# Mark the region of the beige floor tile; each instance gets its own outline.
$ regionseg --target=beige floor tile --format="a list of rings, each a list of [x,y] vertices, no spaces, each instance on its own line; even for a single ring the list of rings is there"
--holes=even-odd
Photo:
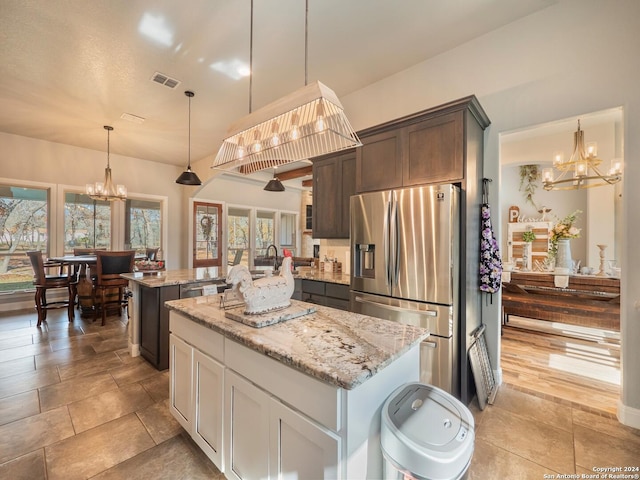
[[[133,457],[155,445],[153,441],[135,414],[130,414],[57,443],[46,448],[45,452],[48,474],[48,480],[66,480],[87,479]]]
[[[42,327],[37,330],[33,335],[34,343],[54,341],[62,339],[75,337],[84,335],[85,334],[80,324],[75,322],[72,325],[67,322],[54,325],[46,328]]]
[[[16,318],[4,320],[0,325],[0,332],[6,332],[22,330],[31,326],[31,317],[25,316],[21,318]]]
[[[158,371],[146,361],[142,361],[138,362],[134,362],[109,370],[109,371],[119,386],[140,381],[154,376],[158,374]]]
[[[124,348],[128,347],[128,341],[126,337],[120,336],[109,337],[100,342],[93,345],[94,350],[98,353],[113,351]]]
[[[0,350],[30,345],[33,344],[33,339],[32,335],[22,335],[24,336],[19,336],[11,338],[0,339]]]
[[[63,381],[80,375],[85,376],[91,375],[111,369],[122,365],[120,358],[113,352],[107,352],[90,356],[85,359],[74,361],[68,364],[58,365],[61,380]]]
[[[121,359],[123,363],[123,364],[134,363],[139,363],[146,360],[140,356],[135,357],[131,357],[129,350],[127,345],[127,348],[124,348],[116,350],[115,352]]]
[[[80,360],[86,358],[97,355],[91,345],[83,345],[81,346],[74,346],[70,348],[55,351],[51,351],[35,356],[36,370],[45,367],[69,363],[76,360]]]
[[[27,417],[40,413],[39,404],[39,398],[37,390],[31,390],[31,391],[0,399],[0,425],[2,425]]]
[[[182,430],[181,426],[171,414],[169,408],[169,398],[158,403],[156,403],[136,413],[157,445],[179,434]]]
[[[631,466],[640,467],[640,442],[632,441],[604,434],[600,431],[595,430],[577,425],[574,428],[574,434],[576,465],[591,471],[592,467],[608,467],[606,466],[618,467]]]
[[[108,372],[103,372],[92,375],[75,377],[60,383],[46,387],[40,389],[41,409],[45,411],[105,392],[117,388],[117,385],[111,376]]]
[[[52,351],[63,350],[74,346],[89,345],[99,342],[103,340],[97,332],[93,334],[88,334],[76,336],[71,336],[59,339],[49,341]]]
[[[169,398],[170,392],[169,379],[170,381],[170,375],[168,370],[143,380],[139,382],[151,396],[155,402]]]
[[[12,376],[3,378],[0,382],[0,398],[14,395],[39,388],[59,383],[60,379],[57,369],[54,367],[50,367],[40,370],[36,370],[24,373],[20,373]]]
[[[482,440],[478,440],[475,444],[475,450],[469,470],[469,480],[512,479],[543,479],[545,474],[552,474],[561,472],[554,472],[540,465],[501,448],[495,446]]]
[[[540,464],[546,468],[561,473],[574,473],[573,433],[510,412],[495,406],[486,408],[481,424],[477,430],[476,438],[508,451],[526,459]]]
[[[640,430],[625,426],[616,420],[604,417],[596,414],[583,411],[575,408],[572,413],[574,425],[578,425],[612,436],[617,437],[626,441],[636,443],[640,445]]]
[[[154,447],[92,478],[94,480],[158,479],[163,478],[169,479],[210,480],[225,480],[224,476],[200,451],[181,435],[178,435],[161,444]]]
[[[499,388],[493,407],[498,407],[511,412],[535,421],[539,421],[562,429],[571,432],[573,427],[571,415],[572,411],[571,407],[535,396],[529,395],[509,387],[508,385],[504,385]]]
[[[4,464],[0,465],[0,478],[9,480],[46,480],[46,469],[43,449],[39,449]]]
[[[35,370],[35,362],[33,356],[26,357],[17,359],[4,362],[0,362],[0,379],[10,376],[22,373],[30,372]]]
[[[67,407],[61,407],[50,411],[22,419],[0,427],[0,464],[21,455],[73,436],[74,432]]]
[[[145,408],[153,404],[153,400],[140,384],[132,384],[116,389],[72,403],[68,405],[69,410],[76,433],[80,433],[84,431]]]
[[[0,350],[0,362],[4,362],[21,358],[23,358],[51,352],[49,344],[45,342],[46,343],[39,343]]]

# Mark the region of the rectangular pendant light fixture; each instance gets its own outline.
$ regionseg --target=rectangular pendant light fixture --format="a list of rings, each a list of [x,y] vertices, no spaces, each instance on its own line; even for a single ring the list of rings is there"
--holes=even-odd
[[[362,145],[357,135],[347,119],[340,101],[332,90],[317,80],[253,112],[232,124],[211,168],[226,170],[236,169],[244,175],[285,164],[315,157]]]

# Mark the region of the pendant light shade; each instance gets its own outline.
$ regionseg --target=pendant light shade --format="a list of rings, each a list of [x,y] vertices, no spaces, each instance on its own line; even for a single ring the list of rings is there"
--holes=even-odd
[[[189,135],[188,140],[188,165],[186,170],[176,179],[176,183],[184,185],[201,185],[202,183],[196,173],[191,170],[190,161],[190,150],[191,116],[191,99],[195,94],[191,91],[184,91],[185,95],[189,98],[189,116],[188,131]]]
[[[285,191],[285,188],[281,181],[280,181],[276,175],[275,170],[274,172],[274,176],[267,184],[264,188],[263,190],[271,192],[281,192]]]
[[[317,81],[309,84],[307,80],[308,42],[308,20],[309,0],[305,1],[305,86],[253,112],[251,107],[252,102],[253,52],[253,0],[251,6],[250,45],[249,114],[230,126],[212,166],[214,168],[225,170],[236,169],[243,175],[289,163],[308,159],[362,145],[346,116],[343,107],[335,93],[325,85]]]
[[[112,172],[110,166],[110,132],[115,129],[111,126],[104,126],[104,128],[107,132],[107,166],[105,169],[105,177],[104,182],[97,182],[93,184],[86,184],[85,193],[93,200],[109,201],[120,200],[125,200],[127,196],[127,188],[123,185],[114,186],[112,180]]]

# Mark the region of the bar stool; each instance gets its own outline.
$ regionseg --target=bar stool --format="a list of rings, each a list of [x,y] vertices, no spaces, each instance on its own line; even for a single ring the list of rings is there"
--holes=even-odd
[[[107,306],[112,305],[117,306],[120,312],[123,307],[127,308],[129,296],[125,289],[128,287],[128,280],[120,276],[121,273],[133,272],[135,254],[134,250],[126,251],[96,251],[96,275],[93,281],[93,302],[94,322],[97,318],[98,310],[101,310],[102,322],[105,326]],[[118,293],[117,298],[107,298],[106,294],[108,289],[114,291],[117,289]]]
[[[77,280],[72,276],[70,267],[64,275],[61,270],[59,275],[47,275],[45,269],[45,263],[41,251],[30,251],[26,253],[30,259],[34,273],[34,284],[36,288],[35,299],[35,306],[38,316],[37,326],[41,325],[42,321],[46,321],[47,312],[49,309],[68,308],[68,313],[69,321],[72,322],[74,318],[74,314],[73,310],[76,293]],[[46,291],[50,289],[60,289],[63,288],[68,290],[68,299],[52,302],[47,302],[46,297]],[[54,265],[47,265],[47,267],[55,266],[59,268],[59,264]]]

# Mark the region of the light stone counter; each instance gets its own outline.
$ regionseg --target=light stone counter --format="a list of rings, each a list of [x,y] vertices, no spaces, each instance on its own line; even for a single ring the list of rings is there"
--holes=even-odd
[[[325,382],[350,390],[363,383],[428,336],[429,332],[424,329],[316,305],[314,313],[261,328],[255,328],[225,317],[224,311],[220,307],[220,295],[213,295],[169,301],[164,304],[171,310],[175,310],[192,320],[256,351],[279,361],[284,364]]]
[[[224,284],[226,276],[226,270],[218,267],[212,267],[204,268],[199,268],[172,270],[161,271],[157,273],[146,273],[138,272],[122,274],[122,277],[126,278],[131,281],[153,288],[175,285],[187,284],[196,282],[211,281],[218,281]]]

